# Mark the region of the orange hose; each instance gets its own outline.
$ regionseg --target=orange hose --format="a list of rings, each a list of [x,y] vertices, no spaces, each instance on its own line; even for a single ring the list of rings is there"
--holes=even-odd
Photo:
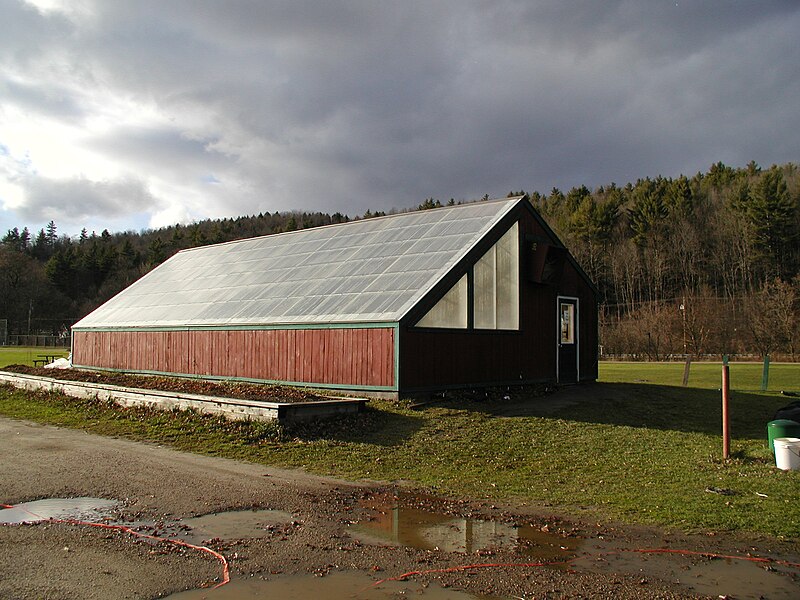
[[[411,576],[455,572],[467,570],[491,568],[526,567],[541,567],[563,565],[567,565],[583,557],[575,557],[561,561],[526,563],[484,563],[464,565],[446,568],[411,571],[394,577],[388,577],[378,581],[369,587],[376,587],[388,581],[403,581]],[[791,562],[786,560],[769,558],[719,554],[707,552],[677,549],[659,548],[652,549],[625,549],[617,551],[604,552],[595,554],[588,554],[584,556],[602,556],[630,552],[646,554],[672,554],[692,556],[701,556],[710,558],[741,560],[760,563],[770,563],[795,568],[800,568],[800,563]]]
[[[709,558],[724,559],[741,560],[760,563],[768,563],[777,564],[794,568],[800,568],[800,563],[766,557],[758,557],[735,555],[727,555],[708,552],[677,549],[659,548],[653,549],[639,549],[623,550],[627,552],[633,552],[647,554],[674,554],[696,556],[701,556]]]
[[[129,527],[125,526],[102,523],[96,523],[77,520],[72,520],[50,519],[50,521],[77,525],[82,525],[115,530],[119,530],[141,538],[150,539],[188,548],[206,553],[214,557],[222,564],[223,570],[223,580],[210,589],[215,589],[230,582],[229,566],[225,557],[220,553],[205,546],[199,546],[181,540],[165,538],[139,532]]]
[[[224,585],[230,581],[229,565],[226,558],[220,553],[207,547],[195,545],[181,540],[171,539],[138,532],[131,528],[126,526],[92,522],[70,519],[43,519],[43,517],[25,509],[21,509],[25,512],[35,517],[49,522],[88,526],[106,529],[122,531],[137,537],[154,540],[188,548],[206,553],[212,556],[221,563],[223,570],[223,574],[222,581],[210,589],[215,589]],[[7,509],[12,508],[16,506],[0,503],[0,506]]]
[[[646,554],[672,554],[690,556],[700,556],[708,558],[726,559],[775,564],[800,569],[800,563],[771,558],[721,554],[708,552],[680,549],[658,548],[626,549],[599,553],[586,556],[599,556],[617,554],[628,552]],[[544,567],[570,564],[581,557],[574,557],[561,561],[518,563],[479,563],[445,568],[410,571],[395,577],[387,577],[376,582],[369,587],[376,587],[388,581],[402,581],[412,576],[439,573],[457,572],[467,570],[491,568],[526,567]],[[223,581],[211,589],[215,589],[230,582],[229,567],[227,561],[223,555],[213,550],[203,546],[198,546],[179,540],[175,540],[139,533],[125,526],[70,520],[49,519],[50,521],[120,530],[136,536],[170,543],[209,553],[223,564]],[[15,508],[11,505],[0,504],[3,508]],[[25,511],[34,516],[40,517],[29,511]]]
[[[456,572],[475,569],[513,567],[539,567],[561,565],[566,565],[577,559],[577,557],[563,561],[527,563],[485,563],[465,565],[438,569],[434,569],[411,571],[395,577],[390,577],[382,579],[374,583],[369,587],[376,587],[388,581],[403,581],[409,577],[416,575],[421,575],[437,573],[445,573]]]

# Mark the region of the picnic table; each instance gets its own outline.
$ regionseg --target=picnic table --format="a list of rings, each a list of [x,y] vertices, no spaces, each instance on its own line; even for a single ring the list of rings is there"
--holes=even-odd
[[[55,361],[56,359],[61,357],[61,354],[39,354],[36,359],[33,359],[34,366],[39,366],[39,365],[43,366],[51,363]]]

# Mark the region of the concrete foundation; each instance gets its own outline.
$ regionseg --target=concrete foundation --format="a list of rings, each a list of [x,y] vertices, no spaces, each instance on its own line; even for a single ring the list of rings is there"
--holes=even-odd
[[[306,420],[360,412],[368,400],[364,398],[333,398],[309,402],[279,403],[218,397],[134,388],[86,382],[66,381],[44,377],[0,371],[0,382],[8,383],[18,388],[32,390],[57,391],[76,398],[90,398],[113,402],[121,406],[143,406],[164,410],[195,410],[202,413],[218,415],[231,419],[267,421]]]

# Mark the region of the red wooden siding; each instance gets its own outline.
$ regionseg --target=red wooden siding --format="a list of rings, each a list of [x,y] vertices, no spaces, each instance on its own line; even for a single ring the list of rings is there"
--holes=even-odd
[[[182,374],[352,386],[394,387],[394,328],[372,328],[299,329],[269,330],[129,331],[74,331],[73,360],[75,365],[135,371],[151,371]]]

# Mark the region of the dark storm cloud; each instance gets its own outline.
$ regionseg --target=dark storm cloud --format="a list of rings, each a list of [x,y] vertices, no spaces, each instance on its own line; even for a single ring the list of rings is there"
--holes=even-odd
[[[492,1],[390,2],[98,1],[87,10],[43,12],[0,0],[0,23],[15,19],[14,34],[0,43],[8,100],[33,111],[81,115],[94,90],[153,108],[160,118],[122,123],[86,136],[85,144],[125,166],[124,171],[160,180],[157,205],[184,200],[164,197],[170,187],[193,186],[187,211],[197,218],[297,208],[360,213],[367,209],[413,206],[427,197],[464,199],[528,189],[619,183],[645,176],[691,174],[720,160],[733,165],[796,161],[800,75],[800,6],[795,2],[564,2]]]
[[[96,182],[80,178],[56,181],[40,177],[36,177],[25,183],[29,201],[19,212],[24,219],[40,222],[50,220],[61,222],[77,223],[93,217],[112,218],[124,213],[147,211],[155,206],[155,201],[142,182],[134,179]]]
[[[192,177],[192,173],[201,174],[225,168],[229,162],[218,153],[208,150],[216,141],[209,138],[191,139],[175,128],[151,125],[134,127],[130,126],[115,127],[101,135],[96,135],[86,141],[86,147],[98,150],[105,155],[110,155],[129,164],[136,164],[139,170],[150,172],[166,169],[173,173],[181,171],[183,177]]]

